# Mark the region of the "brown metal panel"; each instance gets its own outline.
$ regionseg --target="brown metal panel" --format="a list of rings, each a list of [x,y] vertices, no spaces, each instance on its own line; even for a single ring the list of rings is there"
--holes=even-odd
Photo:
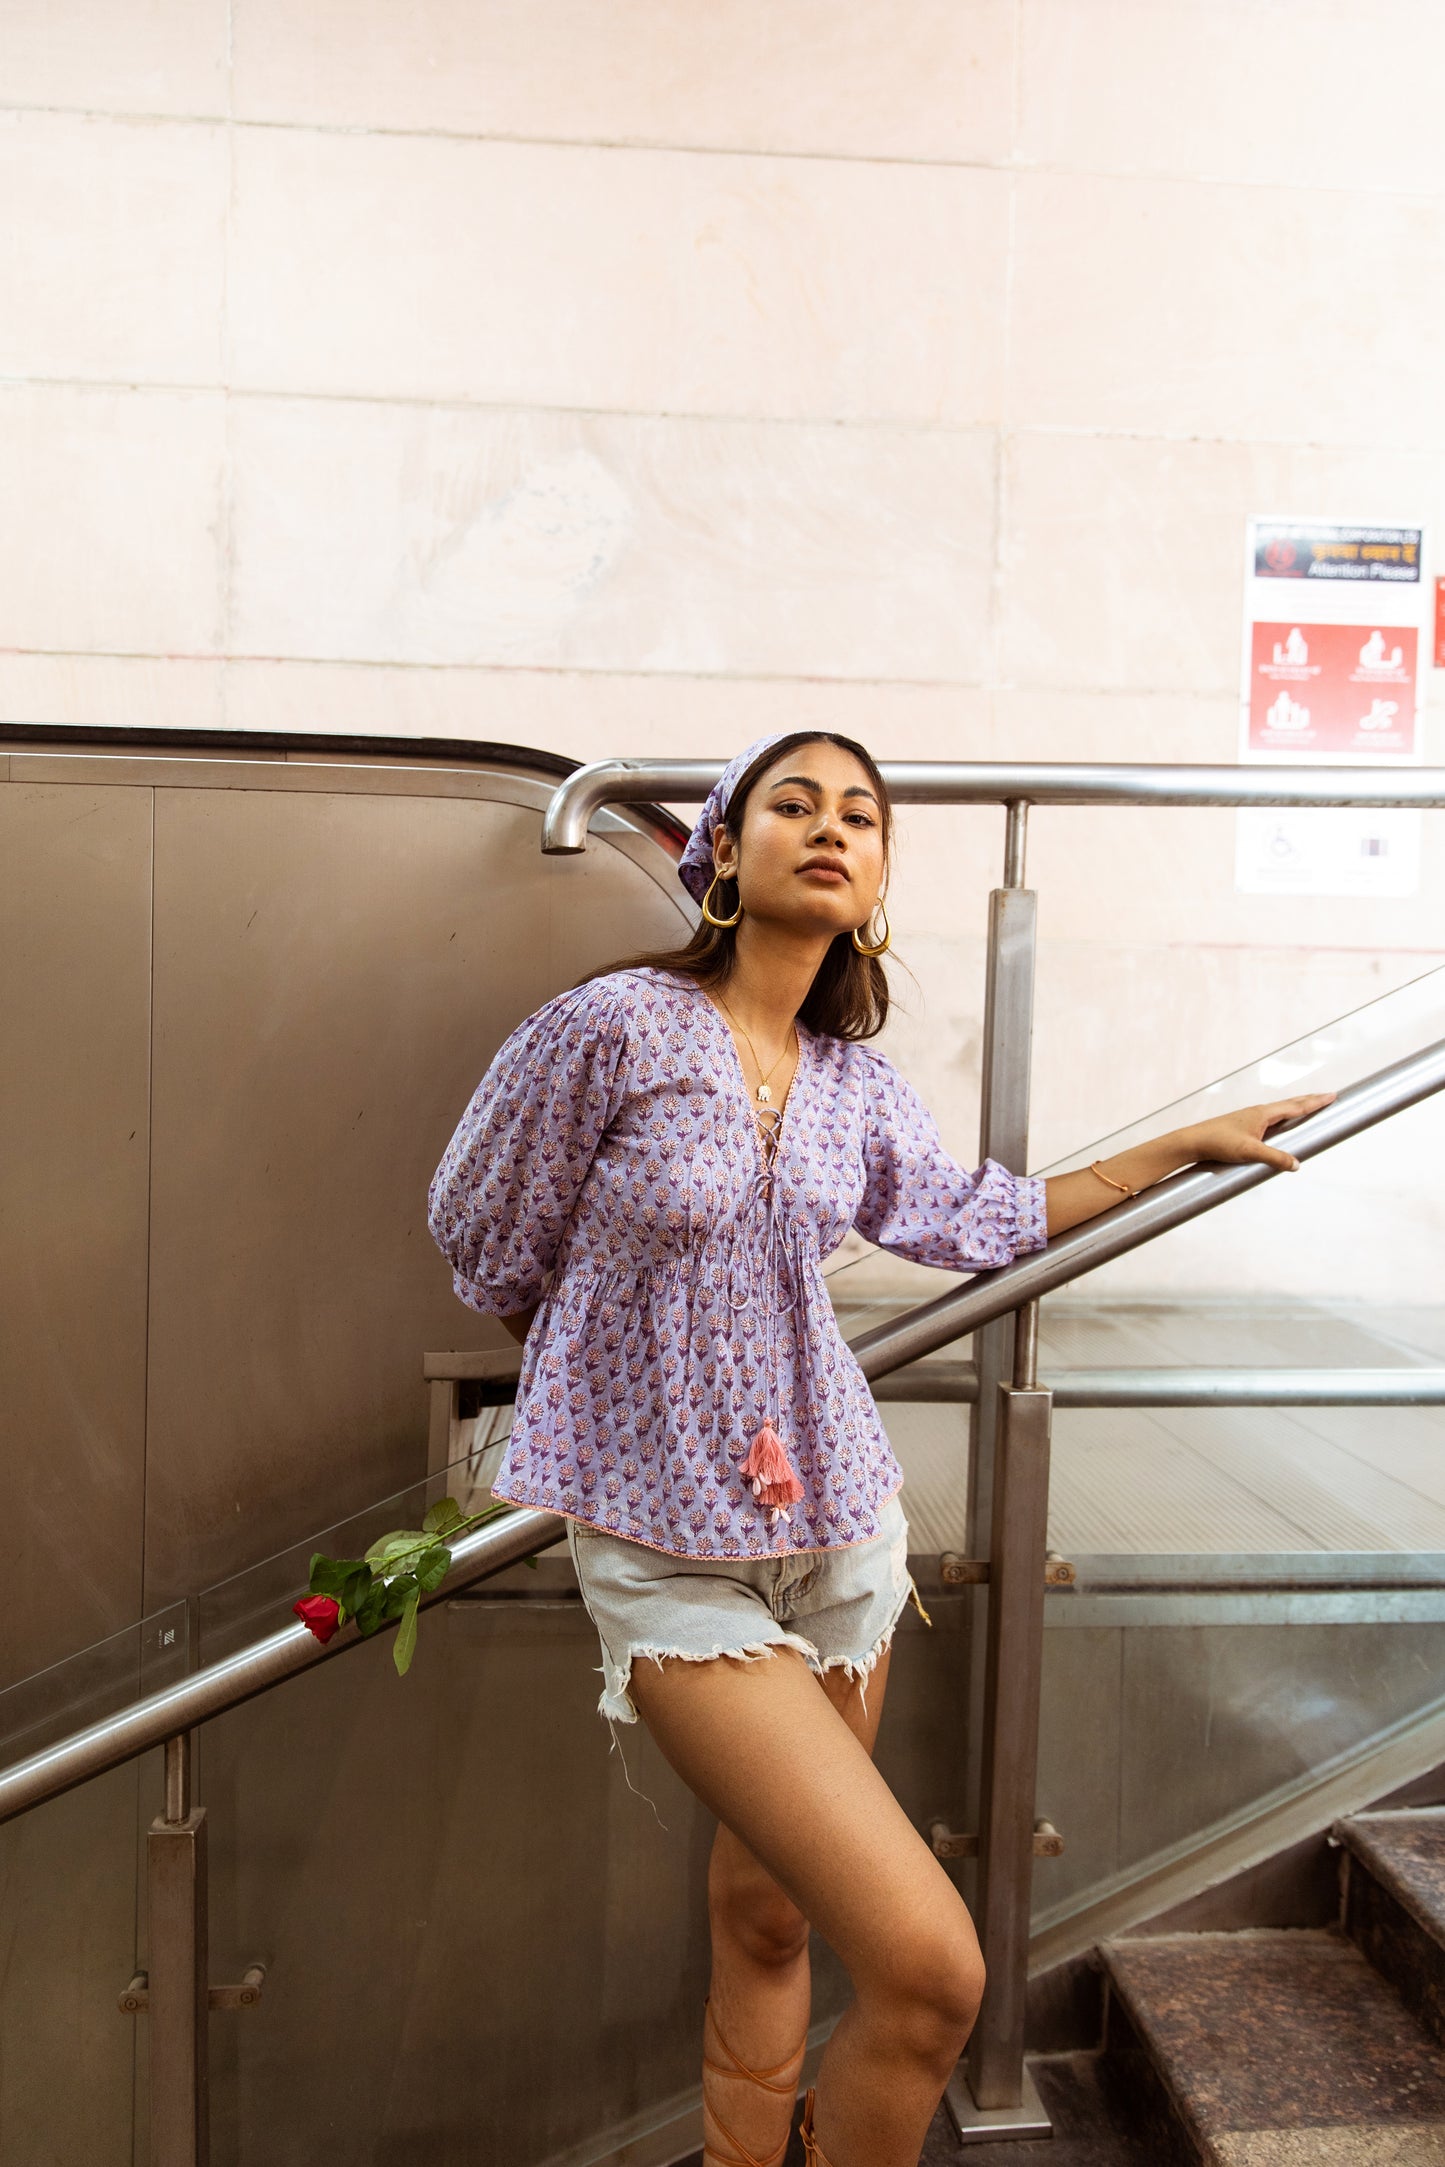
[[[469,1096],[503,1036],[544,1000],[597,963],[682,932],[681,903],[624,849],[596,848],[577,858],[542,858],[539,808],[510,802],[501,776],[495,801],[312,792],[161,790],[157,794],[155,1158],[153,1191],[146,1600],[153,1607],[235,1571],[427,1472],[426,1350],[508,1343],[501,1327],[462,1308],[425,1226],[426,1186]],[[654,846],[640,846],[659,870],[671,871]]]
[[[212,1843],[212,1978],[237,1978],[251,1962],[267,1963],[265,1999],[255,2015],[211,2017],[212,2167],[313,2167],[319,2156],[370,2161],[411,2155],[434,2167],[521,2166],[602,2156],[695,2104],[708,1958],[705,1880],[715,1822],[673,1775],[643,1727],[619,1728],[619,1750],[596,1713],[598,1638],[579,1601],[476,1599],[430,1612],[409,1677],[399,1682],[381,1641],[208,1725],[201,1750]],[[835,2018],[851,1995],[840,1963],[815,1943],[814,2023]],[[928,1648],[928,1632],[913,1618],[900,1635],[895,1680]]]
[[[156,1795],[155,1756],[139,1764],[117,1769],[0,1830],[0,2167],[37,2167],[54,2162],[89,2167],[133,2167],[133,2116],[138,2020],[119,2014],[118,1999],[136,1962],[137,1796],[142,1791],[151,1805]]]
[[[140,1613],[146,1275],[151,798],[146,791],[11,783],[0,787],[0,1132],[0,1456],[7,1539],[7,1615],[0,1671],[1,1686],[117,1630]]]

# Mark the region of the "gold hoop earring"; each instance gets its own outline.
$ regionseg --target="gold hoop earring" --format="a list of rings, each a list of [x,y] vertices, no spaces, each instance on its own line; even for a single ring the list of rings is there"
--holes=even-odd
[[[709,925],[719,928],[735,926],[743,915],[740,892],[735,913],[730,917],[726,918],[715,916],[709,906],[709,900],[719,880],[736,879],[736,875],[726,875],[716,872],[701,902],[701,913],[703,918]]]
[[[852,934],[852,942],[855,949],[861,954],[871,957],[881,956],[889,950],[891,943],[891,931],[885,910],[881,902],[875,907],[883,913],[883,933],[881,941],[876,945],[869,945],[859,937],[864,928],[854,928]]]

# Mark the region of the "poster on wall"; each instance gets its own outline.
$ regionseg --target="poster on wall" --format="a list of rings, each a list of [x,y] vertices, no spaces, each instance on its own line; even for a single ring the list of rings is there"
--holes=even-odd
[[[1430,653],[1429,587],[1424,574],[1425,534],[1421,525],[1256,517],[1248,521],[1239,756],[1246,763],[1388,767],[1422,760],[1422,671]],[[1241,892],[1310,895],[1411,896],[1418,890],[1420,814],[1412,811],[1248,808],[1237,815],[1236,886]]]

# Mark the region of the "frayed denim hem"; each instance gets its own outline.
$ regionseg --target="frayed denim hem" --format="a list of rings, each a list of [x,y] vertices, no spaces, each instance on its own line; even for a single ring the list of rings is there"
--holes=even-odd
[[[725,1658],[740,1661],[753,1661],[774,1656],[781,1647],[789,1647],[801,1654],[815,1674],[820,1676],[823,1668],[816,1646],[800,1636],[785,1632],[773,1640],[744,1643],[736,1646],[715,1645],[709,1652],[642,1643],[630,1648],[621,1664],[608,1663],[604,1670],[606,1684],[598,1703],[598,1713],[610,1722],[636,1724],[639,1716],[629,1694],[632,1667],[639,1658],[651,1659],[660,1669],[664,1659],[698,1663]]]
[[[911,1600],[925,1624],[931,1628],[932,1621],[918,1596],[912,1577],[907,1575],[906,1583],[890,1622],[866,1654],[858,1659],[842,1657],[832,1658],[822,1665],[823,1672],[836,1668],[842,1669],[849,1680],[859,1685],[860,1703],[866,1718],[866,1684],[885,1652],[889,1649],[903,1614]]]

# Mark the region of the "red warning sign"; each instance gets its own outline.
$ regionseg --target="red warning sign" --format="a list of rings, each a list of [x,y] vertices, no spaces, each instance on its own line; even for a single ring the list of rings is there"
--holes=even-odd
[[[1248,739],[1249,752],[1272,759],[1293,754],[1315,759],[1340,754],[1369,757],[1413,755],[1416,747],[1416,670],[1418,635],[1416,627],[1256,622],[1252,629]]]

